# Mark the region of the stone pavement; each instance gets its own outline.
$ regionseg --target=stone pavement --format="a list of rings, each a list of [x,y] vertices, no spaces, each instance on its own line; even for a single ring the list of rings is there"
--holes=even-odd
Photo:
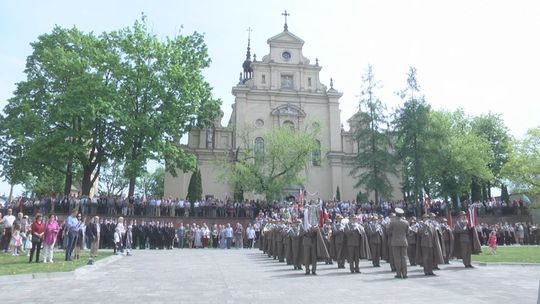
[[[425,277],[420,267],[409,267],[409,276],[407,280],[394,279],[386,263],[380,268],[373,268],[365,261],[361,262],[361,274],[350,274],[348,270],[339,269],[334,265],[319,265],[317,276],[305,276],[303,271],[293,271],[292,267],[268,258],[258,250],[215,250],[211,249],[185,250],[176,249],[167,251],[135,251],[132,257],[112,257],[114,261],[86,267],[69,275],[19,278],[13,281],[2,278],[0,285],[2,293],[2,303],[209,303],[358,303],[475,303],[499,303],[514,304],[537,303],[540,270],[540,266],[478,266],[474,269],[466,269],[456,260],[450,265],[442,265],[437,277]]]

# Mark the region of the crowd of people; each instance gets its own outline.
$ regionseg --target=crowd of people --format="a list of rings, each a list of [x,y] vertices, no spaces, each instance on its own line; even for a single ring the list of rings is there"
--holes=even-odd
[[[448,242],[456,237],[454,229],[445,224],[446,218],[430,211],[446,208],[443,202],[431,205],[426,214],[431,214],[427,221],[416,222],[411,206],[403,202],[374,204],[370,203],[356,204],[345,202],[329,202],[315,201],[302,206],[297,203],[275,202],[259,206],[259,214],[244,227],[240,222],[223,225],[213,225],[190,223],[188,217],[177,226],[171,221],[163,220],[153,211],[153,221],[138,220],[134,213],[127,212],[126,217],[113,206],[108,217],[101,217],[91,208],[86,208],[84,203],[71,199],[67,207],[70,214],[60,223],[55,215],[51,213],[44,219],[39,209],[30,217],[20,210],[7,209],[5,215],[0,214],[0,249],[15,256],[25,252],[31,261],[40,261],[41,248],[43,251],[42,262],[53,262],[53,252],[55,248],[65,250],[65,261],[80,259],[81,250],[90,249],[90,256],[95,257],[99,248],[113,249],[115,253],[132,254],[132,249],[215,248],[258,248],[284,261],[285,251],[293,249],[267,243],[273,233],[280,231],[275,237],[275,242],[290,242],[295,233],[299,234],[302,219],[311,206],[317,206],[316,218],[323,219],[318,226],[329,254],[323,258],[329,263],[335,260],[342,269],[347,251],[346,229],[356,229],[361,232],[358,258],[370,258],[376,267],[381,259],[393,262],[391,251],[392,235],[388,230],[397,209],[403,218],[409,218],[407,236],[408,242],[407,251],[411,265],[424,263],[415,259],[420,249],[413,248],[419,241],[417,235],[419,228],[429,226],[438,237],[440,255],[445,263],[452,255],[453,245]],[[531,223],[501,223],[493,225],[479,224],[471,228],[480,244],[492,247],[517,244],[540,245],[540,229]],[[195,217],[212,215],[217,209],[203,209],[198,205]],[[247,213],[233,211],[228,217],[247,217]],[[287,261],[299,268],[298,260],[290,255]],[[60,201],[56,210],[61,211],[64,206]]]
[[[471,255],[481,252],[480,242],[473,226],[467,219],[467,214],[462,212],[459,219],[452,228],[448,224],[446,218],[437,218],[434,213],[423,214],[420,221],[413,217],[406,220],[404,210],[397,207],[387,217],[376,214],[362,215],[343,217],[340,213],[333,219],[322,214],[314,221],[308,216],[310,211],[304,212],[304,221],[300,218],[269,218],[263,225],[261,246],[259,248],[269,257],[292,266],[295,271],[305,269],[305,275],[316,275],[317,263],[337,264],[337,268],[344,268],[347,261],[351,273],[359,273],[359,259],[371,260],[373,267],[381,267],[380,261],[385,260],[389,263],[391,270],[396,272],[395,278],[407,279],[407,262],[412,266],[422,266],[426,276],[435,276],[434,270],[439,270],[438,265],[448,264],[453,257],[462,259],[465,268],[474,268],[471,263]]]
[[[210,198],[191,203],[187,200],[167,198],[153,198],[106,196],[96,196],[89,198],[85,196],[69,196],[59,197],[53,195],[43,198],[30,198],[20,197],[0,207],[0,212],[4,213],[9,209],[29,215],[54,213],[61,214],[69,214],[69,210],[78,209],[82,215],[119,216],[128,217],[137,216],[160,217],[191,217],[214,218],[253,218],[260,213],[275,212],[280,213],[294,205],[289,200],[280,201],[264,202],[256,200],[247,200],[240,202],[227,198],[223,200]],[[404,210],[406,217],[419,216],[416,204],[403,201],[384,201],[378,202],[370,201],[362,202],[343,200],[334,200],[323,201],[324,209],[333,215],[338,214],[348,215],[377,213],[387,217],[396,207]],[[472,204],[466,201],[461,204],[460,210],[454,210],[454,214],[462,210],[467,210],[470,205],[474,205],[480,215],[493,215],[497,216],[526,214],[527,206],[523,201],[504,202],[495,200],[477,202]],[[441,216],[447,216],[451,205],[442,199],[424,202],[426,210]]]

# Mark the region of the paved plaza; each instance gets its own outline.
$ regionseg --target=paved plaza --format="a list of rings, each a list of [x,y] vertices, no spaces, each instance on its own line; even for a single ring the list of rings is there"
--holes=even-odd
[[[319,265],[317,276],[305,276],[303,271],[293,271],[292,267],[268,258],[257,250],[176,250],[165,251],[135,251],[132,257],[114,256],[93,266],[86,266],[72,273],[44,275],[24,275],[0,278],[0,287],[4,295],[1,303],[224,303],[424,303],[520,303],[537,303],[540,274],[540,266],[507,266],[501,265],[479,266],[472,270],[466,269],[456,261],[449,265],[442,265],[437,277],[425,277],[420,267],[410,267],[408,280],[394,279],[386,263],[380,268],[373,268],[365,261],[361,263],[361,274],[350,274],[348,270],[339,269],[334,265]]]

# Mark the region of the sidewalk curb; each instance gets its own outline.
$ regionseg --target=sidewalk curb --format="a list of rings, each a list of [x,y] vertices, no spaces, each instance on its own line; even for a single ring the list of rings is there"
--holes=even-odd
[[[526,267],[533,266],[540,267],[540,263],[521,263],[515,262],[517,263],[507,262],[473,262],[479,266],[487,267],[488,266],[519,266]]]
[[[98,261],[93,265],[86,265],[78,268],[72,271],[66,272],[50,272],[30,273],[11,275],[6,275],[0,276],[0,283],[5,282],[14,282],[34,280],[36,279],[41,280],[46,280],[62,278],[68,278],[79,277],[84,275],[90,272],[97,270],[118,260],[123,257],[119,255],[113,255],[106,258],[102,259]]]

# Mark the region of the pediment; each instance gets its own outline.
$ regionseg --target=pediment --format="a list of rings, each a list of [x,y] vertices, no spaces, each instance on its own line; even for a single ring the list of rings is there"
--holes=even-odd
[[[306,117],[306,113],[303,111],[301,107],[294,105],[288,104],[283,105],[279,106],[272,110],[271,114],[274,116],[282,116],[301,117]]]
[[[279,43],[302,45],[304,44],[304,41],[300,38],[293,34],[288,31],[285,31],[281,33],[268,39],[267,42],[268,44]]]

